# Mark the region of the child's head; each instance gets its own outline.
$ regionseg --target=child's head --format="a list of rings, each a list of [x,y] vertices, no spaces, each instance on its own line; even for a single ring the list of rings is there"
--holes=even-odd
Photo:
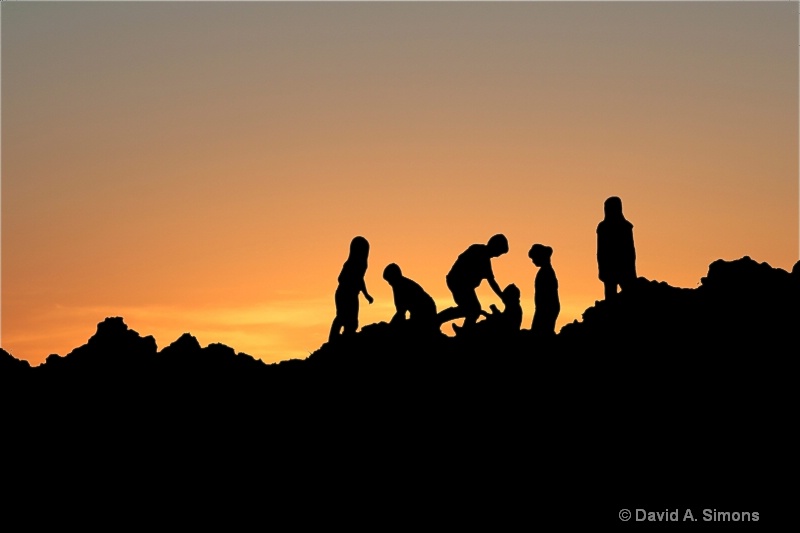
[[[509,250],[509,246],[507,238],[502,234],[496,234],[490,238],[487,244],[489,250],[492,257],[497,257],[508,252]]]
[[[620,198],[615,196],[613,196],[606,199],[604,203],[604,213],[606,217],[618,217],[622,216],[622,202]]]
[[[520,290],[515,284],[511,283],[503,289],[502,294],[502,301],[506,304],[520,301],[521,294]]]
[[[353,238],[350,245],[350,256],[355,257],[367,257],[369,250],[369,244],[365,237],[359,236]]]
[[[392,284],[401,278],[402,274],[400,267],[396,263],[391,263],[384,268],[383,277],[388,283]]]
[[[538,243],[533,245],[529,251],[528,256],[536,266],[540,267],[545,264],[549,263],[553,252],[553,248]]]

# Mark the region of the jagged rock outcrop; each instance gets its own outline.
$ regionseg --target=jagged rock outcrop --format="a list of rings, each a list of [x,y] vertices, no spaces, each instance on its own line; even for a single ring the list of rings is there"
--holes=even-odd
[[[262,361],[242,353],[236,353],[234,349],[221,343],[213,343],[203,348],[195,337],[188,333],[184,333],[181,337],[158,353],[157,361],[159,370],[174,373],[183,372],[189,374],[209,373],[218,376],[239,373],[243,376],[253,373],[263,372],[267,365]]]
[[[18,372],[28,371],[30,368],[29,362],[25,360],[20,360],[14,357],[6,351],[0,348],[0,379],[3,376]]]
[[[157,349],[156,340],[151,336],[143,337],[137,332],[128,328],[121,317],[109,317],[98,324],[96,333],[88,340],[87,344],[74,349],[64,357],[54,354],[49,355],[42,367],[43,373],[72,372],[84,374],[110,372],[121,372],[134,371],[143,366],[153,365]]]
[[[781,269],[757,262],[746,256],[736,261],[717,260],[710,265],[708,273],[696,289],[675,288],[664,282],[657,282],[640,277],[634,287],[610,301],[599,301],[585,311],[580,322],[576,321],[563,327],[559,336],[565,347],[580,347],[600,351],[652,354],[697,354],[722,351],[741,352],[747,350],[782,351],[796,341],[795,327],[800,321],[800,283],[796,277]]]

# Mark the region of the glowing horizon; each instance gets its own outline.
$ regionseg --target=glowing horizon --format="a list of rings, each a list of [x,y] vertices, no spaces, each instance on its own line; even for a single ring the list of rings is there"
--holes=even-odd
[[[433,296],[440,310],[453,303],[443,279],[459,252],[502,232],[509,238],[510,251],[492,262],[500,286],[513,282],[522,290],[523,328],[531,327],[535,272],[526,252],[535,241],[552,246],[562,305],[558,329],[603,298],[595,261],[595,232],[607,196],[621,196],[626,217],[634,224],[638,275],[679,287],[696,287],[713,260],[749,257],[789,271],[798,258],[798,20],[795,4],[783,2],[400,3],[207,2],[31,3],[2,3],[2,348],[34,365],[84,344],[106,316],[122,316],[130,329],[155,337],[159,350],[189,332],[204,346],[218,342],[268,362],[305,357],[327,341],[338,274],[353,236],[363,235],[371,242],[367,285],[376,303],[361,302],[360,326],[390,319],[393,312],[391,290],[380,274],[393,261]],[[484,308],[499,301],[484,283],[478,292]]]

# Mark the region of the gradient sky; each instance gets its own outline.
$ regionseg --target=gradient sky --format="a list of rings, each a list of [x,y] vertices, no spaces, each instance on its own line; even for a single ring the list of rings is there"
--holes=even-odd
[[[458,253],[500,231],[510,240],[510,252],[493,261],[499,285],[515,282],[522,290],[523,327],[531,327],[535,270],[526,253],[535,241],[552,246],[562,305],[558,329],[603,297],[595,260],[596,228],[606,196],[618,195],[635,229],[639,275],[680,287],[696,288],[713,260],[749,257],[789,271],[798,257],[798,5],[782,2],[6,2],[2,3],[2,348],[34,365],[85,343],[106,316],[120,316],[141,335],[154,335],[160,350],[188,331],[204,346],[218,341],[267,362],[306,357],[325,342],[333,315],[336,280],[353,236],[364,235],[372,245],[366,283],[376,303],[362,301],[361,326],[392,317],[392,291],[380,274],[393,261],[434,296],[440,309],[453,304],[444,278]],[[478,292],[485,309],[499,301],[484,283]]]

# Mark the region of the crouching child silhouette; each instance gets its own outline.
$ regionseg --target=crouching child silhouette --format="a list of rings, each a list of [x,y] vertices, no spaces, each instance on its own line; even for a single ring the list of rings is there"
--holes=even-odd
[[[487,244],[473,244],[460,254],[446,277],[447,285],[451,292],[456,306],[447,308],[439,313],[438,320],[440,325],[448,321],[460,318],[465,318],[462,328],[464,332],[474,326],[481,313],[481,305],[477,296],[476,290],[483,280],[487,280],[491,289],[502,299],[502,292],[495,278],[492,268],[491,259],[498,257],[509,251],[508,241],[503,234],[496,234],[490,238]]]
[[[354,334],[358,328],[359,294],[363,293],[370,305],[374,302],[373,297],[368,293],[364,279],[368,265],[369,243],[363,236],[357,236],[351,240],[349,255],[343,266],[338,279],[338,286],[335,293],[336,316],[333,320],[328,341],[333,341],[342,336]]]
[[[434,333],[438,328],[436,304],[432,297],[416,282],[404,276],[397,264],[391,263],[384,269],[383,277],[392,288],[396,311],[389,324],[397,325],[406,324],[412,331],[420,333]]]

